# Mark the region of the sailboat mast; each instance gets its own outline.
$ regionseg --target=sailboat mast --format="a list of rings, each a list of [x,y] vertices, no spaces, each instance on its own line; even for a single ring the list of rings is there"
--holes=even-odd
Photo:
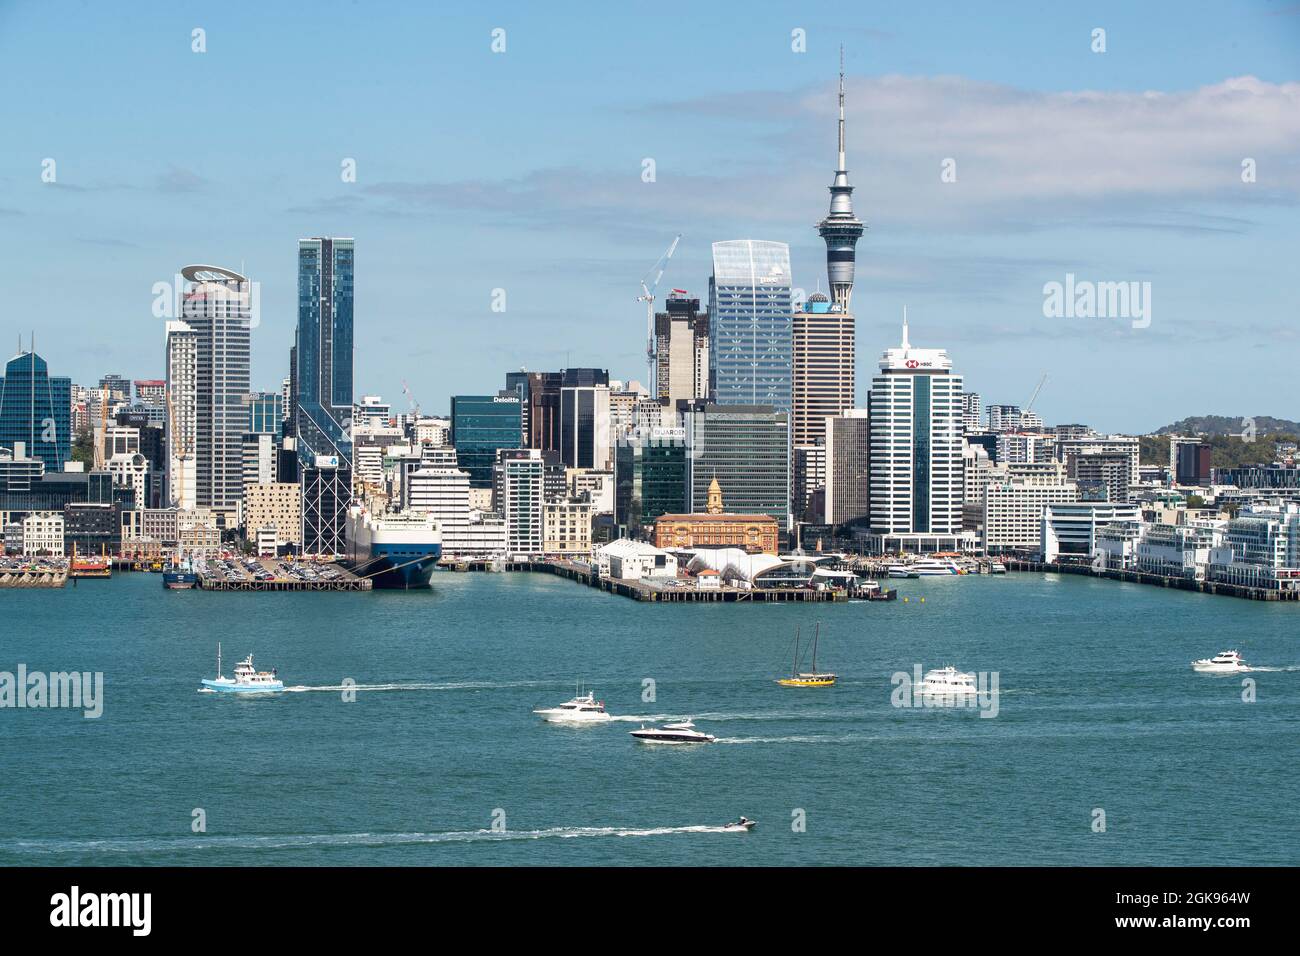
[[[800,630],[797,626],[794,650],[794,658],[792,664],[792,677],[797,676],[799,655]]]
[[[819,633],[820,626],[820,622],[818,622],[815,627],[812,654],[812,670],[814,674],[817,673],[816,656]]]
[[[217,672],[216,676],[219,677],[221,676],[221,644],[219,641],[218,645],[217,662]]]

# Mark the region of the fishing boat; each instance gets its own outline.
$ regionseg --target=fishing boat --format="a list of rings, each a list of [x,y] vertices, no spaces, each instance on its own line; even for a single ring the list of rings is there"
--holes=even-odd
[[[189,558],[181,559],[179,546],[175,559],[162,568],[164,589],[193,589],[197,583],[197,571]]]
[[[837,674],[817,671],[817,649],[819,636],[820,624],[817,624],[812,642],[812,670],[808,672],[800,672],[798,668],[800,663],[800,630],[796,631],[794,655],[791,677],[778,679],[777,683],[783,686],[801,687],[830,686],[836,684]]]
[[[234,666],[233,679],[222,676],[221,657],[221,646],[219,642],[217,654],[217,676],[214,680],[201,679],[202,688],[210,691],[242,693],[266,693],[284,691],[283,682],[278,679],[276,671],[255,671],[251,654]]]

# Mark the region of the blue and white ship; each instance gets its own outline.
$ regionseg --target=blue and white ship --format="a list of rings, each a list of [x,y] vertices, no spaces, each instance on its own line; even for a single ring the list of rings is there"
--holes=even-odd
[[[222,676],[221,657],[221,646],[219,642],[217,656],[217,676],[214,680],[201,679],[202,690],[236,693],[267,693],[284,691],[284,684],[278,678],[275,670],[269,671],[256,671],[253,665],[253,659],[251,654],[235,666],[233,679]]]
[[[347,526],[348,564],[355,575],[372,579],[375,588],[417,589],[429,587],[430,577],[441,555],[442,541],[440,526],[433,516],[423,511],[411,510],[374,514],[355,504],[350,510]]]
[[[193,589],[197,582],[197,572],[189,558],[182,560],[178,559],[168,564],[163,571],[163,584],[166,589]]]

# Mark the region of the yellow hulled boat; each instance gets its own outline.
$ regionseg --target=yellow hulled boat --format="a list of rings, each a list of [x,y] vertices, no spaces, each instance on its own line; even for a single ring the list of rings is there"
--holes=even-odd
[[[783,686],[798,687],[807,687],[830,686],[836,684],[837,674],[818,671],[816,658],[820,624],[815,629],[812,645],[812,670],[808,672],[799,672],[800,656],[800,633],[797,628],[794,644],[794,658],[790,677],[778,679],[777,683]]]

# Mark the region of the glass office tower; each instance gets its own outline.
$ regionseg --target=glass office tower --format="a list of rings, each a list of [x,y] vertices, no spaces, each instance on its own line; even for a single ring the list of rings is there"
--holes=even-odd
[[[18,354],[6,364],[4,377],[0,379],[0,445],[12,451],[16,442],[24,443],[27,456],[43,460],[46,471],[61,471],[71,455],[71,378],[49,376],[46,362],[32,350]]]
[[[713,243],[714,271],[709,284],[710,385],[714,401],[721,405],[768,405],[782,412],[790,412],[792,387],[792,297],[789,246],[783,243],[757,240],[736,240]]]
[[[498,449],[515,449],[521,447],[521,404],[519,394],[512,390],[503,390],[493,395],[471,395],[451,396],[451,443],[455,448],[460,469],[470,474],[470,487],[489,488],[493,487],[493,468],[496,462]]]
[[[353,315],[354,239],[311,238],[299,240],[298,269],[298,323],[295,344],[295,425],[300,459],[304,465],[350,467],[352,454],[349,422],[353,403]]]

